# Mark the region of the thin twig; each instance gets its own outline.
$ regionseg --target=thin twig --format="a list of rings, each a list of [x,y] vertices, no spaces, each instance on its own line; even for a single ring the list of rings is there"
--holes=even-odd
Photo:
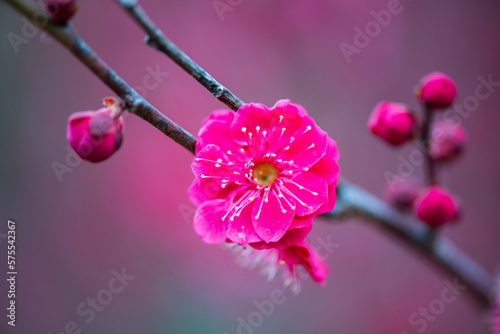
[[[209,74],[190,58],[165,36],[154,24],[138,4],[136,0],[116,0],[129,14],[139,26],[143,29],[147,36],[146,44],[164,53],[175,62],[189,74],[195,78],[199,83],[210,91],[212,95],[225,104],[231,109],[235,111],[239,109],[244,103],[225,87],[218,82]]]
[[[429,243],[429,234],[432,230],[423,224],[411,218],[396,211],[376,197],[363,189],[342,179],[337,188],[337,199],[336,208],[330,213],[325,214],[324,216],[337,219],[344,219],[352,217],[358,217],[380,228],[408,246],[422,254],[425,258],[437,267],[467,286],[467,290],[474,296],[481,306],[492,307],[495,303],[495,281],[488,273],[471,259],[461,252],[446,238],[433,234],[433,242]]]
[[[124,101],[125,105],[130,112],[142,118],[157,128],[166,135],[194,154],[195,148],[196,138],[159,111],[143,98],[133,89],[94,52],[83,40],[77,33],[71,24],[67,24],[63,26],[52,24],[48,15],[43,11],[36,7],[32,3],[16,0],[3,0],[29,19],[34,23],[41,22],[45,22],[40,28],[45,30],[76,56],[85,66],[95,74]]]
[[[468,289],[484,307],[491,307],[494,302],[494,294],[495,282],[485,271],[472,260],[458,250],[444,237],[435,236],[434,242],[428,243],[428,228],[412,219],[399,213],[374,196],[359,187],[342,180],[337,189],[338,197],[335,209],[331,212],[322,216],[330,218],[339,219],[351,217],[358,217],[374,224],[425,256],[427,260],[467,285]],[[153,107],[131,88],[94,53],[75,32],[71,25],[64,27],[49,24],[41,26],[79,59],[107,85],[126,102],[129,110],[161,130],[165,134],[193,153],[196,139]],[[215,87],[220,87],[213,91],[222,91],[221,95],[216,97],[235,111],[242,102],[226,89],[219,84],[209,75],[193,62],[173,44],[166,43],[172,55],[181,55],[180,60],[176,62],[196,78],[197,72],[204,78],[212,79]],[[44,12],[20,0],[2,0],[8,3],[33,22],[35,17],[43,17],[48,18]],[[140,22],[149,22],[142,11],[136,12],[135,0],[119,1],[127,10],[131,9],[133,13],[139,13]],[[152,25],[147,25],[150,39],[160,41],[158,45],[162,44],[163,35]],[[199,79],[197,80],[210,90],[212,86],[204,83]]]

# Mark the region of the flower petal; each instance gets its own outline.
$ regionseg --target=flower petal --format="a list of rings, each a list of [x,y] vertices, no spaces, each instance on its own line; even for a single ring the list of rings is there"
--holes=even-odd
[[[221,184],[213,179],[204,179],[197,177],[193,181],[191,185],[188,189],[188,195],[192,203],[196,206],[200,205],[206,201],[214,200],[219,198],[224,199],[228,198],[231,193],[233,189],[231,187],[221,188]]]
[[[196,211],[194,218],[194,227],[195,231],[201,238],[204,242],[212,244],[224,242],[226,239],[227,223],[221,219],[226,212],[227,202],[225,199],[217,199],[204,202]]]
[[[294,199],[296,203],[296,215],[303,216],[311,214],[317,211],[323,204],[327,203],[328,197],[328,186],[325,180],[309,172],[302,172],[304,173],[299,173],[292,179],[282,178],[283,184],[281,185],[281,189],[285,197]]]
[[[284,161],[293,161],[293,165],[303,169],[307,169],[311,167],[315,164],[325,155],[327,146],[328,138],[327,134],[315,125],[305,125],[298,129],[286,145],[276,156]]]
[[[235,113],[233,111],[229,110],[215,110],[206,118],[203,121],[201,127],[203,128],[208,121],[213,120],[218,120],[228,124],[228,128],[234,117]]]
[[[252,220],[251,216],[252,210],[252,205],[247,205],[241,212],[239,216],[235,216],[232,221],[228,218],[225,219],[229,221],[228,222],[227,238],[236,243],[240,245],[245,245],[252,242],[261,242],[262,240],[255,231],[252,225]]]
[[[230,127],[230,132],[234,141],[239,144],[245,146],[250,144],[253,146],[258,146],[254,142],[264,130],[270,134],[274,131],[275,121],[269,114],[269,109],[261,104],[250,103],[243,106],[238,110]]]
[[[237,151],[239,147],[235,144],[230,134],[229,129],[229,123],[222,120],[214,120],[206,121],[204,126],[200,129],[197,140],[196,145],[196,152],[200,152],[205,146],[211,144],[219,146],[225,153],[228,150]]]
[[[339,167],[337,161],[339,156],[335,141],[328,137],[328,143],[326,153],[319,161],[310,168],[310,172],[318,176],[323,178],[329,184],[333,184],[334,180],[338,179],[339,173]]]
[[[273,190],[264,190],[259,198],[256,199],[252,212],[252,218],[253,226],[258,235],[266,242],[275,242],[281,239],[290,225],[295,214],[295,210],[289,206],[287,202],[279,199]]]
[[[326,203],[318,210],[317,214],[321,214],[326,213],[332,211],[335,205],[336,201],[336,188],[337,182],[333,182],[329,187],[328,192],[328,202]]]
[[[250,244],[253,248],[258,249],[270,249],[275,248],[279,250],[282,250],[299,243],[304,240],[311,230],[312,226],[301,228],[289,229],[281,239],[277,242],[266,243],[264,242],[255,242]]]
[[[289,227],[290,230],[299,228],[310,227],[316,215],[317,214],[310,214],[312,215],[301,216],[303,217],[295,216],[294,218],[292,221],[292,222]]]
[[[294,246],[288,248],[284,250],[280,253],[280,258],[288,264],[302,264],[304,268],[316,282],[323,284],[325,283],[325,279],[329,272],[328,266],[324,260],[316,250],[305,241]]]
[[[275,119],[276,124],[275,135],[274,134],[275,142],[271,145],[275,151],[280,150],[288,145],[290,139],[298,129],[304,126],[314,126],[314,120],[310,117],[302,106],[292,103],[288,100],[279,100],[271,109],[269,114]]]

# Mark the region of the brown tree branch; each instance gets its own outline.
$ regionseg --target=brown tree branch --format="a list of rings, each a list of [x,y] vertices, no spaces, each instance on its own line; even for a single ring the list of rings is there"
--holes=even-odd
[[[407,246],[420,253],[426,259],[443,271],[467,286],[467,290],[474,296],[481,306],[488,307],[494,306],[496,301],[495,290],[495,281],[485,270],[455,247],[449,240],[433,233],[433,230],[416,220],[395,210],[375,196],[363,189],[344,180],[340,180],[337,190],[337,202],[334,210],[324,216],[336,219],[360,218],[367,222],[376,226],[397,239]]]
[[[166,135],[191,152],[195,153],[195,146],[196,138],[159,111],[143,98],[133,89],[92,50],[77,33],[71,24],[64,25],[64,26],[52,24],[47,13],[41,10],[31,3],[17,0],[3,0],[29,19],[35,24],[39,22],[45,22],[40,27],[49,33],[67,49],[73,53],[80,61],[123,100],[128,111],[142,118],[157,128]]]
[[[494,279],[472,260],[455,248],[446,238],[432,235],[427,227],[415,220],[401,214],[361,188],[341,179],[337,191],[338,197],[335,209],[331,212],[322,216],[332,219],[342,219],[352,217],[357,217],[375,225],[400,240],[406,245],[423,254],[426,259],[442,270],[466,284],[468,289],[480,304],[486,307],[492,307],[495,299],[494,293],[495,285]],[[165,134],[193,153],[196,139],[152,106],[119,77],[109,66],[105,64],[77,34],[71,25],[59,26],[48,23],[41,27],[68,49],[109,87],[125,101],[128,109],[159,129]],[[216,81],[167,39],[163,35],[137,6],[134,0],[117,0],[126,9],[149,36],[149,44],[153,45],[173,59],[184,69],[194,77],[216,97],[235,111],[244,103]],[[45,12],[21,0],[2,0],[35,23],[35,17],[48,17]]]
[[[138,4],[136,0],[116,0],[129,14],[138,25],[143,29],[146,34],[146,44],[165,54],[174,61],[189,74],[195,78],[199,83],[210,91],[212,95],[225,104],[234,111],[238,110],[244,103],[230,91],[218,82],[209,74],[190,58],[165,36],[154,24],[149,18]]]

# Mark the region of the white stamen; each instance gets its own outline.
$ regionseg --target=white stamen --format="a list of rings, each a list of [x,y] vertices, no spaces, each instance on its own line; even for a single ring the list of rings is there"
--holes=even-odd
[[[241,130],[242,132],[246,132],[247,128],[246,130],[246,127],[242,127]]]

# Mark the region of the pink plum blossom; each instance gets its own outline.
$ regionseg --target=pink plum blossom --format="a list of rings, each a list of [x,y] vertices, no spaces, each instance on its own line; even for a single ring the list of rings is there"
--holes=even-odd
[[[240,245],[250,245],[255,248],[276,248],[283,249],[301,242],[310,230],[315,216],[333,210],[336,197],[335,192],[339,174],[337,145],[325,132],[318,127],[303,107],[286,100],[280,100],[270,109],[261,104],[246,104],[235,113],[228,110],[215,110],[203,121],[196,146],[196,156],[191,166],[195,179],[188,191],[190,199],[197,207],[194,219],[194,230],[207,243],[233,242]]]
[[[258,250],[251,247],[243,247],[234,243],[226,245],[237,254],[237,261],[241,266],[253,269],[256,267],[260,268],[262,274],[270,281],[274,280],[278,272],[282,271],[282,276],[285,287],[290,287],[294,293],[300,292],[301,286],[301,277],[304,278],[301,271],[305,271],[314,281],[323,285],[326,283],[326,278],[330,270],[328,266],[319,253],[304,240],[298,244],[281,250],[275,249],[266,249]]]

